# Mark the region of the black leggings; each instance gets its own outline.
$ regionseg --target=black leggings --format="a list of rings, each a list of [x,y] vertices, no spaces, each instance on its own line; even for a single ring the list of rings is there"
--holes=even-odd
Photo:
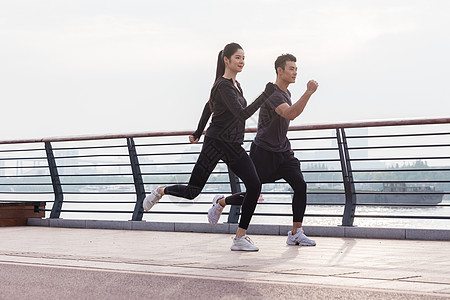
[[[305,213],[307,200],[307,185],[303,177],[298,159],[294,155],[293,151],[281,152],[271,152],[259,147],[252,143],[250,152],[250,156],[253,161],[258,173],[261,183],[272,183],[279,179],[283,179],[290,185],[294,192],[292,202],[293,222],[303,222],[303,218]],[[226,204],[235,205],[241,205],[246,193],[237,193],[230,196],[225,199]]]
[[[173,185],[165,188],[164,193],[170,195],[184,198],[192,200],[199,195],[206,183],[209,177],[219,161],[223,160],[228,166],[242,181],[246,188],[246,194],[242,198],[242,211],[239,226],[240,228],[247,229],[254,213],[261,190],[261,184],[254,165],[252,161],[240,144],[223,142],[217,139],[205,136],[204,144],[192,172],[188,185]]]

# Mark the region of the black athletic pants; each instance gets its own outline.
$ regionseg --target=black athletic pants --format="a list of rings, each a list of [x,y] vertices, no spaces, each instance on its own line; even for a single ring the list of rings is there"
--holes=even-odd
[[[228,166],[242,181],[246,188],[246,194],[242,197],[240,202],[242,209],[239,226],[240,228],[247,229],[254,213],[261,190],[261,184],[255,168],[252,161],[240,144],[236,143],[227,143],[214,138],[205,136],[204,143],[201,151],[192,172],[188,185],[176,185],[165,187],[165,194],[186,198],[191,200],[195,198],[199,195],[219,160],[223,160]]]
[[[254,164],[260,179],[261,183],[272,183],[280,179],[284,179],[292,188],[294,192],[292,202],[293,222],[303,222],[303,218],[305,213],[307,198],[307,186],[302,174],[299,161],[294,155],[293,151],[281,152],[276,152],[268,151],[252,143],[250,152],[250,156]],[[226,198],[225,200],[227,204],[236,205],[241,205],[246,193],[236,193]]]

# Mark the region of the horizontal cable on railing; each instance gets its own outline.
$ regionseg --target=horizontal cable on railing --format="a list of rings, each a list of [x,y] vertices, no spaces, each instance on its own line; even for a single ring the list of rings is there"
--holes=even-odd
[[[407,134],[395,134],[375,135],[347,135],[347,138],[350,139],[371,138],[382,138],[401,137],[408,137],[427,136],[433,136],[450,135],[450,133],[448,132],[441,132],[439,133],[427,133]]]
[[[355,214],[355,217],[362,218],[387,218],[406,219],[431,219],[450,220],[450,216],[421,216],[413,215],[409,216],[401,215],[365,215]]]
[[[141,172],[142,175],[150,176],[153,175],[189,175],[193,172],[169,172],[171,173],[163,172]],[[213,175],[228,174],[228,172],[222,171],[215,171],[210,174]]]
[[[450,204],[428,204],[404,203],[356,203],[356,205],[360,207],[367,206],[372,206],[381,207],[379,206],[388,207],[435,207],[450,207]]]
[[[61,174],[58,176],[63,177],[98,177],[109,176],[107,177],[119,176],[128,177],[133,175],[130,173],[101,173],[95,174],[95,173],[93,174]]]
[[[296,151],[336,151],[339,149],[337,148],[327,147],[329,148],[294,148],[291,150]]]
[[[376,161],[395,160],[439,160],[450,159],[450,157],[432,157],[429,156],[425,157],[406,157],[386,158],[382,157],[374,158],[352,158],[349,160],[354,161]]]
[[[302,170],[302,173],[338,173],[336,172],[341,173],[341,170]]]
[[[368,195],[376,194],[377,195],[435,195],[450,194],[450,192],[446,193],[447,192],[439,192],[427,191],[426,193],[422,192],[407,192],[409,191],[401,192],[385,192],[375,191],[371,192],[367,191],[356,191],[355,194]]]
[[[176,152],[158,153],[143,153],[139,154],[139,157],[155,156],[159,156],[182,155],[197,155],[201,152],[198,151],[196,152]]]
[[[29,169],[40,168],[44,168],[48,169],[48,166],[46,165],[38,165],[36,166],[1,166],[0,169]]]
[[[0,186],[43,186],[41,185],[51,186],[51,183],[16,183],[13,182],[9,183],[0,183]]]
[[[127,148],[127,145],[108,145],[104,146],[89,146],[71,147],[54,147],[53,150],[56,151],[78,150],[83,150],[102,149],[121,148]]]
[[[394,183],[450,183],[450,180],[388,180],[384,181],[380,180],[354,180],[354,183],[387,183],[385,184]]]
[[[128,154],[94,154],[92,155],[80,155],[62,156],[57,156],[54,158],[58,160],[62,159],[66,159],[81,158],[86,158],[105,157],[128,157]]]
[[[67,203],[78,204],[133,204],[136,202],[134,201],[107,201],[109,202],[103,201],[90,201],[88,200],[84,201],[80,201],[66,200],[63,202]],[[210,204],[209,202],[208,204]]]
[[[102,191],[64,191],[64,195],[135,195],[135,192],[121,191],[112,191],[108,192]]]
[[[301,164],[302,163],[319,162],[337,162],[341,161],[337,158],[338,159],[300,159]]]
[[[53,194],[53,191],[36,191],[32,192],[26,191],[28,192],[22,191],[0,191],[0,194],[25,194],[29,195],[40,194]]]
[[[43,148],[36,148],[32,149],[14,149],[4,150],[0,150],[0,153],[4,153],[21,152],[26,152],[41,151],[45,151],[45,149]]]
[[[70,182],[66,183],[61,183],[61,185],[66,186],[81,186],[79,185],[86,186],[101,186],[103,185],[112,186],[124,185],[131,186],[135,184],[132,182],[97,182],[81,183],[77,183]]]
[[[371,169],[365,170],[361,169],[357,170],[353,170],[352,169],[353,173],[365,172],[363,173],[372,172],[418,172],[426,172],[435,171],[433,172],[440,171],[438,172],[446,171],[450,171],[450,167],[449,169],[439,168],[425,168],[427,169],[422,168],[412,169],[405,168],[401,168],[399,169]]]
[[[34,174],[31,174],[27,175],[0,175],[0,178],[24,178],[41,177],[50,177],[50,174],[38,174],[32,175]]]
[[[171,146],[188,145],[193,145],[193,144],[186,142],[183,142],[179,143],[164,143],[146,144],[136,144],[136,148],[146,147],[163,146]],[[203,144],[203,142],[199,142],[194,145],[199,145]]]
[[[437,144],[433,145],[406,145],[386,146],[376,146],[352,147],[348,147],[349,150],[360,150],[387,149],[395,149],[414,148],[433,147],[450,147],[450,144]]]
[[[14,157],[10,158],[0,158],[0,161],[4,161],[19,160],[45,160],[48,158],[44,157]]]
[[[100,210],[80,210],[68,209],[70,210],[65,209],[63,210],[61,210],[61,212],[82,213],[106,213],[110,214],[114,213],[119,214],[130,214],[134,212],[132,211],[120,211],[104,210],[106,211]]]
[[[301,141],[318,140],[336,140],[336,137],[334,136],[330,137],[297,137],[289,137],[289,140],[292,141]]]
[[[81,165],[62,165],[57,167],[60,168],[81,168],[90,167],[88,168],[97,167],[128,167],[131,165],[129,164],[83,164]]]

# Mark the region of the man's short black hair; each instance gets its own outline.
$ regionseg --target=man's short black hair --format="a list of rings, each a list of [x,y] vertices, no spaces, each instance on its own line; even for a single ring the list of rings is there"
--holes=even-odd
[[[288,61],[291,61],[296,62],[296,58],[294,55],[290,54],[282,54],[277,58],[275,62],[275,68],[277,76],[278,74],[277,68],[280,67],[284,70],[286,65],[287,60]]]

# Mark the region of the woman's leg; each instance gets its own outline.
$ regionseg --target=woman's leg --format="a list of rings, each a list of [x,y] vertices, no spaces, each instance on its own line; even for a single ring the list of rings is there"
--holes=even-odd
[[[242,149],[238,159],[230,161],[228,165],[233,172],[242,180],[246,188],[245,196],[242,202],[242,211],[240,219],[239,227],[237,232],[236,237],[237,238],[244,236],[248,227],[252,217],[257,204],[258,199],[261,191],[261,183],[257,174],[256,170],[252,161],[243,148]]]
[[[246,192],[240,192],[231,195],[225,198],[223,198],[218,201],[222,206],[229,205],[242,205],[243,201],[245,197]]]
[[[276,160],[273,156],[272,153],[256,146],[256,144],[252,143],[250,149],[250,157],[254,165],[261,183],[275,182],[279,178],[274,178],[277,167]],[[229,205],[242,205],[243,201],[245,197],[245,191],[240,193],[236,193],[229,196],[218,201],[222,206]]]
[[[218,162],[221,158],[223,154],[222,150],[217,146],[215,141],[205,136],[205,140],[203,146],[196,163],[192,171],[190,179],[188,185],[175,185],[169,186],[164,189],[162,195],[166,194],[184,198],[192,200],[198,196],[202,190],[206,183],[210,175],[216,166]]]

